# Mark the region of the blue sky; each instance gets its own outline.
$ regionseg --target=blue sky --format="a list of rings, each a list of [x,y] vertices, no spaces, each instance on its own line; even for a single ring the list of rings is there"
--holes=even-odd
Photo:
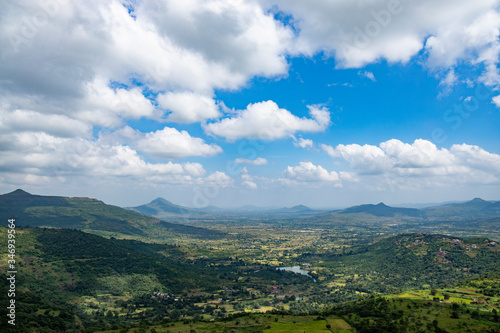
[[[500,180],[500,83],[499,60],[500,2],[491,0],[418,1],[378,0],[373,1],[279,0],[263,1],[195,0],[92,1],[75,4],[60,0],[51,0],[41,3],[26,1],[0,5],[0,59],[0,190],[4,193],[20,188],[39,194],[96,197],[108,203],[124,206],[139,205],[160,196],[173,202],[193,207],[211,205],[232,207],[249,204],[261,206],[291,206],[303,203],[312,207],[330,208],[383,201],[389,204],[466,200],[478,197],[498,201]]]

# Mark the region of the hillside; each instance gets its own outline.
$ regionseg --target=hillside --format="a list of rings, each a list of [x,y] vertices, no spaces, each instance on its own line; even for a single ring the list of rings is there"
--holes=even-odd
[[[160,332],[168,327],[185,332],[195,328],[201,330],[233,330],[253,328],[257,331],[276,332],[298,328],[305,330],[330,331],[328,327],[346,331],[384,332],[391,328],[417,333],[423,324],[429,332],[437,325],[453,332],[461,332],[458,321],[448,321],[452,315],[476,327],[493,327],[495,318],[492,309],[498,304],[498,280],[477,280],[462,288],[429,290],[498,271],[500,247],[486,239],[460,239],[438,235],[408,234],[387,238],[372,245],[357,247],[342,255],[327,253],[317,257],[305,254],[298,261],[311,263],[316,271],[309,272],[319,281],[261,264],[257,268],[252,260],[246,263],[236,258],[192,258],[189,249],[168,245],[149,244],[127,240],[108,239],[75,230],[20,227],[16,229],[17,269],[20,278],[16,295],[18,310],[18,332],[41,326],[47,332],[68,332],[129,329],[152,326]],[[451,304],[438,303],[446,294],[469,303],[475,299],[487,300],[487,305],[454,308]],[[432,317],[422,317],[419,325],[411,316],[413,309],[432,312]],[[399,292],[392,296],[360,298],[378,292]],[[9,258],[6,252],[0,256],[0,266],[5,267]],[[7,238],[6,228],[0,227],[0,238],[4,244]],[[6,292],[0,295],[0,306],[6,306]],[[430,292],[439,300],[431,304]],[[2,279],[0,286],[6,288],[7,280]],[[271,311],[266,315],[258,316],[258,312]],[[402,292],[414,288],[422,291]]]
[[[449,204],[426,208],[422,210],[427,218],[432,219],[454,219],[458,220],[473,219],[483,219],[500,217],[500,201],[486,201],[480,198],[476,198],[467,202]]]
[[[355,248],[342,255],[333,256],[328,254],[315,256],[303,255],[303,261],[320,260],[325,263],[318,267],[329,278],[333,279],[337,276],[343,276],[344,291],[376,292],[387,292],[428,286],[437,287],[457,283],[462,280],[477,277],[484,274],[500,272],[500,245],[485,238],[462,239],[440,235],[412,234],[404,234],[384,239],[374,244]]]
[[[17,227],[16,232],[16,261],[17,275],[20,279],[17,285],[16,298],[18,309],[18,331],[22,331],[34,322],[43,323],[55,331],[63,331],[67,329],[77,329],[78,323],[85,326],[93,326],[94,320],[87,313],[95,304],[99,304],[100,295],[106,295],[117,301],[126,301],[131,298],[157,292],[178,294],[184,290],[196,288],[217,289],[220,285],[217,279],[201,271],[196,266],[184,264],[186,256],[174,246],[147,244],[135,241],[108,239],[76,230]],[[8,258],[6,252],[0,256],[0,266],[6,267]],[[49,325],[50,315],[42,315],[47,311],[60,313]],[[6,243],[7,233],[5,228],[1,227],[0,232],[2,243]],[[0,296],[1,307],[5,305],[7,294],[2,292]],[[7,280],[2,279],[0,285],[5,291]],[[75,321],[76,314],[79,318]]]
[[[17,224],[21,226],[64,228],[76,229],[98,234],[120,238],[136,238],[141,239],[145,237],[150,239],[163,240],[171,239],[178,236],[189,237],[219,237],[222,233],[212,230],[163,221],[159,219],[115,206],[106,204],[96,199],[86,198],[70,198],[66,197],[33,195],[22,190],[17,190],[11,193],[0,195],[0,219],[16,218]]]

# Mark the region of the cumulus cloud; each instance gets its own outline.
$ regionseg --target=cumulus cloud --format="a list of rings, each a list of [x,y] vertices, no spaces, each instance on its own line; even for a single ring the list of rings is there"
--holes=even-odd
[[[127,8],[117,0],[77,2],[58,1],[38,2],[23,0],[15,4],[3,3],[0,8],[3,14],[0,23],[0,43],[4,46],[1,51],[0,76],[6,79],[0,82],[0,104],[12,105],[9,111],[19,109],[47,114],[61,114],[87,123],[93,126],[120,127],[123,119],[151,118],[160,120],[162,111],[156,107],[156,103],[168,110],[167,120],[174,122],[190,123],[218,117],[219,111],[211,97],[215,89],[238,89],[254,76],[272,77],[286,75],[288,68],[286,57],[293,33],[255,2],[213,0],[209,1],[196,0],[187,2],[164,0],[135,2]],[[155,95],[150,93],[147,99],[143,90],[158,92],[159,100],[155,101]]]
[[[0,162],[0,169],[3,173],[4,181],[9,184],[21,179],[49,179],[53,181],[64,181],[68,177],[84,177],[88,178],[103,177],[126,177],[139,180],[172,183],[191,183],[207,174],[202,165],[198,163],[153,163],[145,161],[137,152],[128,146],[118,145],[109,145],[82,139],[53,137],[44,133],[13,133],[0,136],[0,147],[10,145],[12,149],[2,152],[3,158]]]
[[[499,1],[493,0],[481,0],[472,2],[467,0],[446,0],[437,2],[430,0],[402,2],[398,1],[375,0],[367,2],[362,0],[342,1],[314,0],[310,1],[290,0],[276,0],[271,2],[260,0],[261,4],[276,12],[281,11],[293,17],[291,22],[298,34],[294,44],[295,53],[312,55],[320,51],[335,57],[338,68],[359,68],[383,59],[391,63],[406,63],[424,49],[427,59],[424,64],[431,69],[442,68],[452,68],[462,61],[474,65],[481,63],[487,68],[482,78],[486,84],[497,85],[500,81],[497,66],[500,48],[499,37],[500,22],[498,10]],[[429,15],[430,11],[436,15]]]
[[[310,162],[302,161],[298,166],[288,167],[283,173],[286,178],[295,180],[303,182],[339,182],[340,178],[338,173],[334,171],[329,172],[321,166],[317,166]]]
[[[182,123],[202,122],[208,119],[218,118],[220,114],[219,108],[214,100],[210,97],[189,92],[183,92],[179,93],[173,92],[167,92],[169,93],[159,95],[157,99],[160,106],[171,112],[166,119],[168,121]]]
[[[142,117],[153,118],[155,114],[155,109],[150,100],[147,99],[140,88],[136,87],[128,89],[122,88],[112,89],[104,78],[97,78],[85,85],[86,100],[81,103],[81,115],[76,115],[84,118],[89,111],[95,113],[93,117],[86,117],[90,123],[111,127],[122,124],[120,119],[138,119]],[[117,117],[113,123],[101,122],[102,114],[110,113],[109,117]]]
[[[212,156],[222,152],[222,148],[214,144],[206,144],[204,139],[192,137],[187,131],[179,131],[174,128],[166,127],[162,130],[155,131],[141,136],[136,143],[136,147],[141,151],[153,157],[166,158],[181,158],[189,156]]]
[[[268,160],[264,158],[259,157],[254,160],[245,159],[243,158],[239,158],[235,160],[235,163],[243,163],[255,165],[264,165],[268,164]]]
[[[309,139],[298,138],[298,139],[293,136],[292,137],[293,141],[293,145],[296,147],[304,148],[305,149],[309,149],[313,148],[314,144],[313,140]]]
[[[218,186],[225,187],[230,186],[234,183],[234,179],[226,174],[222,172],[218,171],[216,171],[204,179],[203,178],[203,183],[214,184]]]
[[[1,50],[0,76],[7,79],[0,81],[0,101],[10,105],[7,111],[21,110],[38,112],[42,114],[61,114],[94,126],[121,127],[124,119],[150,118],[160,119],[165,108],[168,121],[188,123],[217,118],[220,112],[212,96],[216,89],[240,89],[254,76],[271,77],[286,76],[288,71],[287,56],[312,55],[322,52],[335,58],[340,67],[359,67],[384,59],[390,62],[406,62],[423,50],[428,56],[425,64],[430,68],[451,68],[461,61],[484,65],[486,69],[481,79],[487,85],[497,85],[500,81],[498,69],[500,15],[497,11],[498,1],[488,0],[471,1],[457,0],[405,2],[378,0],[368,2],[359,0],[345,2],[318,0],[304,2],[295,0],[253,1],[194,0],[190,1],[156,0],[128,3],[127,8],[117,0],[73,2],[55,0],[42,2],[24,0],[1,4],[0,36]],[[289,22],[282,22],[273,16],[278,10],[291,15]],[[144,90],[157,93],[144,97]],[[427,15],[430,11],[439,15]]]
[[[232,141],[243,138],[271,140],[277,139],[289,136],[298,131],[307,132],[317,132],[324,131],[330,123],[330,114],[327,108],[314,105],[308,106],[309,111],[311,118],[300,118],[294,115],[289,111],[278,107],[276,103],[272,101],[268,101],[253,104],[249,104],[245,110],[241,110],[231,117],[225,118],[217,122],[209,123],[204,126],[205,132],[210,135],[224,136],[227,140]]]
[[[90,136],[92,127],[85,122],[70,118],[64,115],[56,115],[58,114],[47,115],[34,111],[20,110],[16,110],[9,112],[0,109],[0,129],[4,131],[25,132],[41,132],[60,137],[73,137],[75,136],[86,137]]]
[[[442,148],[437,148],[435,144],[421,139],[415,140],[413,144],[404,143],[398,140],[393,139],[382,143],[378,146],[368,145],[361,146],[356,144],[332,146],[322,145],[322,149],[328,153],[331,157],[345,160],[354,171],[361,175],[394,175],[407,177],[437,179],[437,183],[448,181],[452,178],[453,182],[492,183],[500,181],[500,155],[490,153],[479,147],[465,144],[459,145],[453,145],[450,149]]]
[[[90,0],[85,2],[54,0],[44,2],[22,0],[0,2],[0,78],[0,130],[10,135],[0,133],[1,181],[15,183],[47,183],[73,175],[103,177],[133,177],[152,181],[185,183],[210,182],[232,184],[227,174],[215,172],[208,176],[200,163],[155,163],[147,158],[172,159],[194,156],[216,156],[223,148],[192,136],[188,132],[169,127],[150,133],[143,133],[125,125],[144,118],[175,123],[202,123],[206,134],[225,137],[229,142],[243,138],[271,140],[288,137],[300,132],[322,132],[330,125],[330,113],[327,108],[317,105],[308,106],[310,116],[300,117],[270,101],[251,104],[244,110],[229,112],[221,119],[221,111],[227,111],[222,102],[214,100],[216,90],[236,91],[255,77],[280,78],[288,75],[289,57],[321,54],[334,57],[339,68],[358,68],[381,61],[406,63],[420,53],[425,67],[439,74],[445,88],[460,80],[456,65],[466,63],[485,67],[480,81],[487,85],[500,85],[500,74],[498,69],[500,18],[497,0],[458,0],[397,2],[381,0],[366,1],[288,0],[261,1],[197,0],[182,1],[168,0],[129,1],[125,7],[119,0]],[[497,156],[474,146],[456,145],[448,149],[438,149],[424,142],[409,144],[389,141],[378,146],[342,145],[322,148],[335,157],[344,159],[358,174],[443,175],[464,175],[463,179],[481,178],[493,183],[498,177]],[[302,164],[290,169],[287,176],[305,181],[313,179],[336,183],[334,173],[316,165]],[[293,143],[302,148],[312,148],[313,141],[300,138]],[[361,70],[361,74],[372,80],[376,79],[372,72]],[[274,15],[278,10],[290,15]],[[287,22],[281,22],[278,17],[288,17]],[[492,101],[500,106],[498,95]],[[251,179],[244,179],[251,188]]]

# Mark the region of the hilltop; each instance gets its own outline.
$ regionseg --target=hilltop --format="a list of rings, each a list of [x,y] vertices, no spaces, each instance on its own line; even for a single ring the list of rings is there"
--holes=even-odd
[[[177,216],[188,218],[192,216],[199,217],[207,214],[202,211],[174,204],[166,199],[160,197],[147,204],[142,205],[135,207],[131,207],[127,209],[156,217],[161,219],[166,218]]]
[[[16,218],[17,225],[24,226],[62,228],[76,229],[98,234],[123,238],[139,238],[146,237],[150,239],[160,239],[164,240],[179,236],[210,237],[218,237],[222,234],[217,231],[163,221],[153,217],[112,205],[108,205],[98,199],[75,197],[77,198],[34,195],[22,190],[17,190],[8,194],[0,195],[0,219]]]

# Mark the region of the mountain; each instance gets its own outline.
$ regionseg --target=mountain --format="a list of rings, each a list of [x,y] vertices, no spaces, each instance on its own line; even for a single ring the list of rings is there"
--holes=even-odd
[[[325,212],[312,209],[304,205],[298,205],[291,207],[278,208],[276,207],[263,207],[248,205],[235,208],[222,208],[213,206],[209,206],[204,208],[195,209],[177,205],[163,198],[157,198],[149,203],[135,207],[128,207],[127,209],[155,217],[159,219],[164,219],[168,220],[181,218],[188,219],[204,218],[213,219],[222,216],[229,216],[238,217],[250,215],[251,216],[290,216],[313,215],[318,215]]]
[[[460,220],[469,219],[484,219],[500,217],[500,201],[487,201],[480,198],[476,198],[470,201],[459,203],[455,203],[426,208],[422,210],[425,214],[425,216],[431,219],[456,219]]]
[[[78,197],[74,198],[54,196],[33,195],[22,190],[17,190],[8,194],[0,195],[0,219],[5,221],[10,218],[15,218],[17,225],[22,226],[65,228],[76,229],[107,236],[134,238],[148,237],[152,240],[159,240],[164,241],[171,238],[187,235],[200,238],[207,237],[219,237],[222,233],[207,229],[166,222],[156,218],[115,206],[106,204],[96,199]]]
[[[304,205],[297,205],[289,208],[287,207],[270,211],[269,214],[280,215],[301,216],[306,216],[323,214],[325,212],[324,211],[312,209]]]
[[[421,209],[413,208],[393,207],[380,203],[376,205],[370,204],[365,204],[351,207],[333,212],[329,215],[333,219],[345,220],[342,216],[348,217],[352,214],[362,214],[363,216],[357,216],[358,220],[364,217],[372,219],[377,218],[385,221],[387,218],[402,219],[409,219],[415,221],[425,222],[442,221],[462,221],[469,220],[490,219],[500,217],[500,201],[486,201],[480,198],[476,198],[470,201],[455,203],[449,203],[441,205],[422,208]]]
[[[376,205],[370,204],[361,205],[352,207],[338,211],[337,214],[354,214],[363,213],[372,215],[380,217],[393,217],[397,215],[404,215],[413,217],[417,217],[421,215],[421,211],[417,209],[411,208],[399,208],[387,206],[383,202]]]
[[[192,215],[196,216],[205,215],[206,213],[202,211],[185,207],[178,205],[174,204],[166,199],[160,197],[147,204],[135,207],[131,207],[127,209],[129,209],[143,214],[150,215],[156,217],[160,219],[179,215],[188,217]]]

